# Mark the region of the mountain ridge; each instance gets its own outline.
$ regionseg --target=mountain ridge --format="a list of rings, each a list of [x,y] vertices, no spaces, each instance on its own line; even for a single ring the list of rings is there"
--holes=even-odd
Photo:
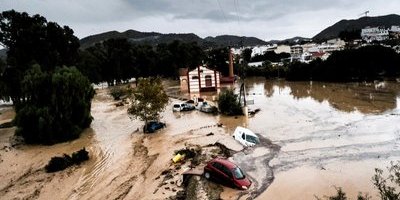
[[[358,19],[354,19],[346,20],[348,19],[343,19],[328,27],[323,30],[312,38],[314,42],[315,41],[322,41],[334,38],[337,38],[342,31],[351,31],[360,30],[368,26],[372,27],[381,26],[388,28],[391,26],[395,25],[399,25],[400,27],[400,15],[392,14],[387,15],[368,17],[362,17]]]

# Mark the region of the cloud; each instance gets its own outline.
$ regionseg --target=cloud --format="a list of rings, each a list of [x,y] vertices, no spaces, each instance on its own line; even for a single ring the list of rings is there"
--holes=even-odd
[[[287,37],[302,36],[311,37],[323,29],[344,18],[349,19],[358,18],[360,13],[370,9],[372,15],[382,15],[400,12],[400,1],[394,0],[305,0],[220,0],[98,0],[0,0],[2,11],[12,9],[19,11],[25,11],[31,14],[39,14],[45,17],[50,21],[54,21],[62,25],[70,26],[79,38],[92,34],[113,30],[124,31],[128,29],[133,29],[141,31],[174,32],[192,32],[202,37],[224,34],[232,34],[258,37],[262,39],[283,39]]]

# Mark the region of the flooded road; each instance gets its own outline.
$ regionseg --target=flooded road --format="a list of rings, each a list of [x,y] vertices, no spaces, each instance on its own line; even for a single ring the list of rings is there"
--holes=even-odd
[[[141,130],[143,123],[128,116],[126,111],[127,105],[118,108],[105,89],[98,89],[92,104],[92,115],[94,119],[90,127],[76,140],[51,146],[19,145],[13,147],[12,136],[15,128],[0,129],[0,199],[52,199],[56,194],[59,199],[165,199],[175,194],[179,189],[176,179],[184,169],[173,174],[174,179],[166,183],[160,177],[163,171],[174,166],[171,162],[174,151],[190,144],[204,146],[219,142],[238,152],[230,158],[245,170],[254,183],[249,191],[241,191],[224,187],[224,192],[220,195],[222,199],[243,199],[247,198],[270,199],[315,199],[314,194],[320,197],[335,193],[335,186],[343,188],[350,198],[355,198],[358,192],[367,192],[376,200],[376,192],[371,181],[375,167],[384,168],[392,161],[400,160],[400,83],[356,84],[345,84],[273,81],[254,78],[246,81],[246,89],[249,99],[254,99],[254,105],[249,105],[251,109],[261,108],[260,112],[251,117],[230,117],[209,115],[198,111],[186,112],[172,112],[172,104],[180,101],[172,99],[162,115],[162,121],[167,123],[166,128],[154,134],[143,134]],[[73,152],[85,146],[92,157],[89,161],[61,172],[48,174],[42,169],[51,157]],[[260,135],[262,144],[254,148],[243,149],[231,136],[237,125],[247,127]],[[11,108],[3,107],[0,111],[0,123],[8,122],[15,116]],[[218,128],[217,123],[224,124]]]
[[[273,175],[274,180],[267,190],[260,195],[258,199],[314,199],[314,195],[321,196],[335,193],[335,187],[342,187],[349,197],[355,198],[358,192],[368,192],[375,200],[377,197],[370,178],[374,175],[374,167],[385,168],[392,161],[400,160],[400,112],[399,101],[400,88],[398,83],[374,84],[343,84],[300,82],[292,83],[281,81],[265,81],[261,79],[250,79],[247,83],[249,97],[254,99],[253,108],[261,108],[260,112],[248,120],[248,128],[280,146],[280,150],[267,166],[271,167]],[[250,168],[243,161],[253,163],[258,167],[260,158],[268,157],[269,155],[248,159],[248,155],[237,154],[234,159],[248,168],[249,174],[254,177],[264,176]],[[261,163],[261,167],[265,167],[265,163]]]

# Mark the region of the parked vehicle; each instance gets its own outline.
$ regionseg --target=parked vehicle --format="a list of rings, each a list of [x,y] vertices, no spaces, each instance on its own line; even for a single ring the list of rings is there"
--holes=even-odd
[[[166,127],[166,124],[161,122],[153,121],[149,121],[151,122],[148,122],[146,126],[143,127],[143,132],[146,133],[153,133],[158,130],[162,128]]]
[[[173,111],[188,111],[196,109],[194,108],[196,107],[192,105],[187,103],[177,103],[173,105]]]
[[[260,143],[258,136],[250,130],[246,128],[238,126],[235,130],[233,135],[234,139],[241,143],[244,146],[248,147],[253,146]]]
[[[199,106],[199,110],[202,112],[209,113],[214,113],[218,112],[218,109],[214,106],[212,106],[206,102],[202,102]]]
[[[248,179],[241,169],[235,164],[225,159],[219,158],[215,158],[207,163],[207,164],[204,168],[204,177],[207,179],[212,179],[235,187],[240,189],[247,190],[250,186],[252,182]]]

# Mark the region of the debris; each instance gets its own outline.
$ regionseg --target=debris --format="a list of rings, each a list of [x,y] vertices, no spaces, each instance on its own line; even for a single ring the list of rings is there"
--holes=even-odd
[[[211,136],[215,134],[211,132],[206,135],[207,136]]]
[[[72,157],[66,154],[65,154],[61,157],[52,157],[48,164],[45,167],[46,172],[51,173],[49,172],[54,172],[61,171],[75,164],[78,165],[84,161],[88,160],[89,158],[88,152],[84,148],[74,153],[73,152]]]
[[[124,103],[122,101],[120,102],[115,103],[115,106],[118,107],[124,106]]]
[[[171,170],[169,169],[165,170],[161,173],[161,175],[165,175],[171,172]]]
[[[2,124],[0,124],[0,128],[10,128],[14,126],[14,122],[12,121],[8,122],[6,122]]]
[[[180,161],[184,159],[185,155],[186,154],[182,154],[182,155],[179,153],[178,153],[172,158],[174,159],[172,159],[174,163],[180,162]]]

